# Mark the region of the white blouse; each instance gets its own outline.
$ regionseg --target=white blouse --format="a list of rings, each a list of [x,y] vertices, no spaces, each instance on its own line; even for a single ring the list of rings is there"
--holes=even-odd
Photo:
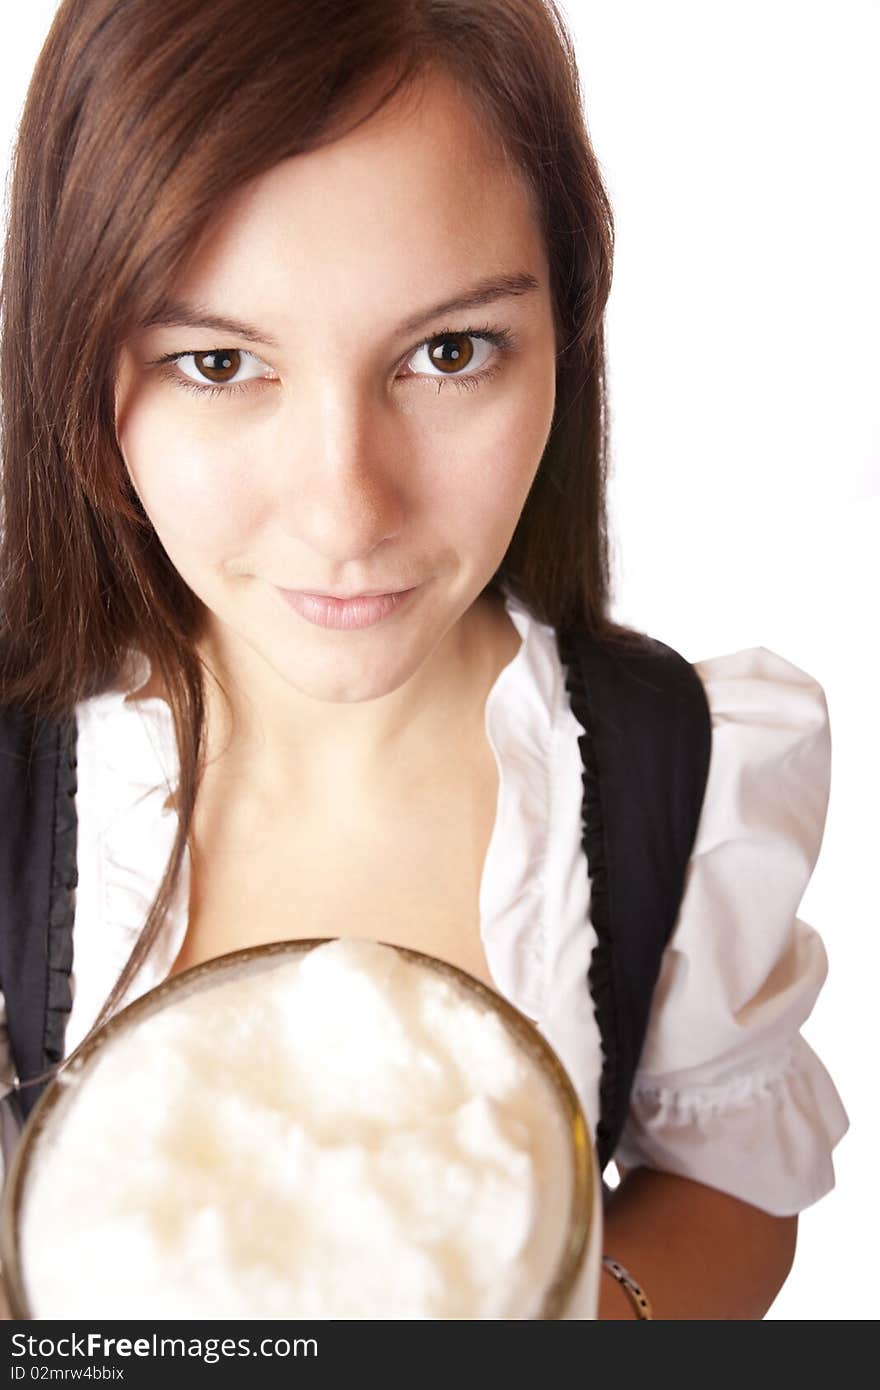
[[[845,1109],[823,1064],[799,1033],[825,979],[828,963],[820,937],[795,915],[819,853],[830,790],[830,736],[824,692],[808,675],[764,647],[696,663],[712,716],[712,751],[708,782],[676,927],[665,952],[625,1128],[615,1157],[627,1168],[643,1165],[693,1178],[777,1215],[794,1215],[834,1187],[832,1151],[849,1126]],[[485,726],[500,774],[496,817],[484,865],[479,900],[483,948],[496,988],[538,1026],[568,1069],[593,1132],[599,1115],[600,1039],[585,975],[596,939],[589,915],[590,881],[581,841],[582,763],[577,741],[583,730],[570,708],[553,631],[508,598],[507,609],[522,639],[516,657],[501,671],[486,701]],[[169,706],[160,699],[125,699],[146,682],[150,668],[137,657],[123,691],[106,693],[77,706],[78,881],[73,942],[73,1005],[64,1040],[67,1056],[87,1033],[127,959],[157,890],[174,838],[177,814],[165,804],[177,781],[178,761]],[[165,929],[121,1004],[128,1003],[166,978],[187,930],[189,863],[186,859]],[[0,1101],[0,1133],[6,1162],[19,1134],[8,1102]],[[0,994],[0,1076],[10,1072]]]

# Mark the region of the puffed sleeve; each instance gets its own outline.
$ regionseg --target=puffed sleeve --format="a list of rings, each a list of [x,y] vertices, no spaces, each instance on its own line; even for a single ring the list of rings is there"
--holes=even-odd
[[[627,1168],[643,1165],[691,1178],[780,1216],[796,1214],[834,1187],[832,1150],[848,1129],[848,1118],[828,1072],[799,1031],[811,1011],[828,972],[827,956],[819,935],[796,915],[820,851],[829,796],[831,747],[827,707],[822,689],[811,677],[767,648],[755,648],[695,664],[707,694],[712,722],[712,752],[706,792],[677,922],[664,956],[626,1123],[615,1157]]]

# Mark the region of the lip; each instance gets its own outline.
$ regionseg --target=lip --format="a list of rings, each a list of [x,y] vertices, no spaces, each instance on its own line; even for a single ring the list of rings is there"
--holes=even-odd
[[[313,625],[328,629],[351,631],[372,627],[388,618],[410,599],[419,586],[408,589],[388,592],[368,591],[345,597],[309,591],[278,589],[277,591],[290,608]]]
[[[406,589],[388,590],[381,588],[359,591],[348,594],[338,593],[327,591],[301,590],[283,592],[293,592],[307,594],[314,597],[332,599],[342,602],[348,602],[364,598],[393,595],[399,593],[404,593],[410,591]]]

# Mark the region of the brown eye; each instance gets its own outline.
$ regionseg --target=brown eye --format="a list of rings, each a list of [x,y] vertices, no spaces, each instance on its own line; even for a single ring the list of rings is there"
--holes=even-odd
[[[237,349],[213,349],[209,351],[173,353],[153,365],[167,366],[169,378],[175,384],[214,395],[233,395],[261,382],[277,381],[277,377],[264,362],[249,351]]]
[[[472,338],[467,334],[457,334],[453,335],[445,335],[428,346],[428,356],[431,363],[445,374],[452,374],[468,366],[473,358],[474,352]]]
[[[212,350],[208,352],[193,354],[193,361],[199,373],[209,381],[221,384],[230,382],[236,375],[241,367],[242,354],[236,350]]]

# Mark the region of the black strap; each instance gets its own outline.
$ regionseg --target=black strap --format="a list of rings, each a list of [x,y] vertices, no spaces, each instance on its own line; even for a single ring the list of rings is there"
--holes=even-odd
[[[70,982],[76,865],[76,724],[73,716],[57,722],[37,719],[20,711],[0,710],[0,805],[4,829],[0,837],[0,987],[4,991],[10,1048],[21,1082],[38,1075],[63,1058],[65,1026],[72,1006]],[[17,1092],[21,1114],[26,1118],[45,1088],[45,1082]]]
[[[583,766],[583,842],[591,883],[591,916],[597,939],[587,975],[604,1051],[596,1142],[601,1169],[611,1160],[622,1132],[663,953],[676,921],[703,801],[711,750],[711,719],[705,692],[694,667],[667,645],[647,638],[642,649],[630,651],[601,644],[585,634],[557,635],[573,712],[587,732],[579,740]]]

